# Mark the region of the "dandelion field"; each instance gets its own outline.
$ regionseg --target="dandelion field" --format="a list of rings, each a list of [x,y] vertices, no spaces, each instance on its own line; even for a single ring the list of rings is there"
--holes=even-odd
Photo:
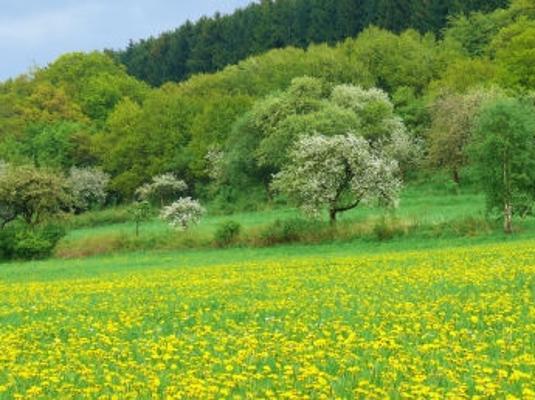
[[[55,273],[51,279],[7,279],[0,273],[0,398],[56,398],[151,399],[164,398],[205,399],[218,398],[337,399],[484,398],[535,399],[535,242],[519,243],[323,259],[305,258],[245,262],[223,265],[110,271],[106,273],[77,277]]]

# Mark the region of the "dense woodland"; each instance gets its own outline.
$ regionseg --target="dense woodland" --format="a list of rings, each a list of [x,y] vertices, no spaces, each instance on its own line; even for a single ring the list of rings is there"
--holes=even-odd
[[[170,81],[181,81],[194,74],[213,72],[251,56],[260,54],[271,49],[288,47],[306,48],[313,43],[325,43],[334,44],[349,37],[353,37],[371,24],[398,33],[410,28],[422,33],[431,32],[439,36],[447,22],[448,16],[478,11],[486,12],[508,5],[508,0],[446,0],[405,0],[401,1],[383,0],[263,0],[227,16],[216,15],[212,18],[203,18],[195,23],[188,22],[175,31],[165,33],[158,37],[129,44],[127,50],[111,53],[125,65],[130,74],[152,85],[158,85]]]
[[[519,204],[510,213],[529,214],[533,202],[532,149],[531,124],[534,113],[535,67],[535,8],[531,0],[515,0],[507,8],[449,15],[446,28],[441,30],[447,11],[421,17],[439,2],[413,2],[406,14],[415,18],[386,19],[388,2],[372,2],[378,7],[371,15],[350,1],[322,1],[307,10],[303,1],[262,2],[227,17],[218,17],[183,26],[177,32],[131,46],[118,58],[108,52],[66,54],[49,65],[0,84],[0,166],[30,166],[70,176],[75,183],[84,168],[97,168],[109,177],[107,205],[133,201],[137,190],[156,176],[169,173],[183,181],[184,195],[200,199],[214,210],[229,212],[241,209],[257,209],[274,199],[273,178],[288,173],[288,160],[307,156],[289,152],[303,136],[321,134],[327,146],[341,146],[328,138],[353,133],[366,139],[371,147],[404,147],[403,154],[394,156],[404,183],[442,170],[450,176],[453,185],[486,178],[490,208],[500,207],[503,182],[496,182],[478,166],[501,158],[492,152],[503,147],[523,156],[510,162],[507,176],[508,204]],[[258,38],[255,29],[236,36],[253,40],[233,47],[219,64],[196,64],[194,69],[151,74],[127,72],[137,68],[128,59],[135,51],[149,51],[163,56],[138,60],[143,69],[153,62],[167,69],[166,56],[175,62],[191,64],[191,58],[154,50],[158,44],[181,36],[186,29],[205,33],[207,26],[234,24],[248,30],[245,20],[255,21],[257,13],[264,15],[264,24],[279,33],[284,31],[269,22],[287,8],[288,18],[296,18],[296,8],[303,7],[306,22],[315,12],[329,13],[345,4],[347,10],[338,14],[350,18],[346,25],[329,23],[329,27],[346,26],[348,30],[336,32],[307,22],[307,34],[274,39]],[[181,82],[168,82],[158,87],[150,86],[168,80],[179,80],[194,72],[218,69],[250,54],[289,44],[296,45],[271,50],[242,60],[215,73],[196,74]],[[501,3],[457,2],[446,8],[450,11],[492,8]],[[499,139],[499,133],[517,129],[516,142],[508,144],[512,136]],[[216,57],[218,49],[198,45],[206,54]],[[371,21],[393,29],[396,33],[377,26],[364,27]],[[225,35],[210,41],[224,47]],[[364,28],[358,36],[335,42]],[[493,132],[493,141],[480,132]],[[48,178],[52,188],[62,184]],[[518,193],[513,184],[523,188]],[[492,106],[494,111],[481,111]]]

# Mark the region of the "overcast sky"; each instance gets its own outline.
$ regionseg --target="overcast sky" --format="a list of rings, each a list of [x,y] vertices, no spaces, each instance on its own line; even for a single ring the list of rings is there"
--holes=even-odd
[[[217,11],[228,13],[239,7],[247,5],[252,0],[0,0],[0,81],[28,71],[31,66],[45,66],[63,53],[74,51],[86,51],[108,48],[116,49],[125,47],[130,39],[146,38],[177,27],[188,19],[194,20],[204,15],[212,15]]]

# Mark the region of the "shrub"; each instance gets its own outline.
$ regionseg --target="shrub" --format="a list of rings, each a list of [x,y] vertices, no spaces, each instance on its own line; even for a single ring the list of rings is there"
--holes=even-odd
[[[227,221],[219,226],[215,233],[214,237],[214,241],[217,246],[222,247],[226,247],[236,242],[240,234],[242,226],[238,222],[234,221]]]
[[[139,235],[139,230],[141,223],[149,220],[151,216],[151,209],[149,201],[142,201],[138,202],[134,202],[130,209],[130,213],[131,217],[135,224],[135,232],[137,238]]]
[[[15,239],[16,231],[14,227],[8,227],[0,230],[0,260],[8,260],[12,258],[14,253]]]
[[[262,244],[269,246],[277,244],[292,243],[300,241],[302,237],[308,234],[308,232],[315,230],[317,224],[313,221],[296,218],[293,219],[285,220],[277,220],[273,223],[267,226],[260,234]]]
[[[493,231],[494,225],[491,221],[483,217],[470,216],[466,216],[442,223],[434,227],[435,236],[441,236],[472,237],[485,234],[489,234]]]
[[[197,200],[194,200],[189,197],[182,198],[168,206],[163,208],[161,212],[160,217],[172,227],[179,230],[186,230],[192,225],[198,223],[205,212],[205,210]]]
[[[52,243],[54,248],[58,242],[65,236],[67,232],[65,228],[61,225],[57,224],[48,224],[41,229],[40,233],[42,237]]]
[[[36,226],[49,217],[58,215],[64,210],[71,207],[71,196],[67,193],[64,180],[62,176],[53,171],[42,169],[38,169],[33,166],[23,166],[19,167],[9,167],[7,172],[3,172],[0,181],[0,229],[18,219],[22,220],[28,225]]]
[[[153,177],[151,183],[146,184],[136,190],[136,194],[139,199],[150,202],[154,205],[158,205],[162,207],[167,204],[175,200],[179,195],[187,190],[187,185],[184,181],[179,179],[173,173],[167,173]]]
[[[109,175],[95,168],[79,168],[73,167],[70,171],[67,181],[68,188],[72,198],[74,209],[78,212],[83,212],[103,205],[107,197],[106,189],[110,179]]]
[[[374,239],[381,241],[386,241],[394,239],[395,237],[402,236],[406,233],[404,226],[402,226],[398,220],[394,218],[387,218],[386,216],[382,216],[379,220],[377,220],[373,226],[373,230],[372,231]]]
[[[28,229],[30,228],[19,229],[15,234],[12,256],[14,258],[29,260],[32,259],[41,259],[49,257],[52,253],[58,242],[64,237],[66,232],[64,228],[58,225],[48,225],[39,229]]]

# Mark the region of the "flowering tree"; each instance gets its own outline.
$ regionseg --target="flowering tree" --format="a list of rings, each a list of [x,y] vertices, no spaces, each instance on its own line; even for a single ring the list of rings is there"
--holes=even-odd
[[[328,210],[331,223],[335,223],[338,214],[355,208],[363,202],[377,201],[382,205],[396,205],[402,182],[398,177],[398,162],[373,150],[370,144],[365,139],[351,134],[328,137],[320,135],[302,138],[296,145],[290,155],[290,161],[282,171],[274,176],[272,188],[286,194],[298,204],[305,213],[316,217],[324,209]]]
[[[164,207],[161,212],[160,217],[169,223],[169,225],[178,230],[185,230],[192,225],[198,223],[205,212],[205,210],[198,201],[188,197],[182,198],[168,206]]]
[[[0,230],[11,222],[20,219],[30,226],[36,226],[49,217],[56,215],[69,208],[72,200],[66,190],[63,176],[44,169],[38,169],[32,166],[11,167],[6,169],[0,176]]]
[[[86,211],[96,206],[100,206],[104,204],[107,195],[106,190],[108,184],[110,180],[110,176],[98,169],[94,168],[82,168],[72,167],[66,182],[73,199],[73,204],[75,209],[80,212]]]
[[[137,190],[136,193],[141,200],[145,200],[154,203],[158,203],[162,207],[176,199],[180,194],[187,190],[187,185],[184,181],[179,179],[173,173],[167,173],[165,174],[159,175],[152,178],[152,182],[144,185]]]

